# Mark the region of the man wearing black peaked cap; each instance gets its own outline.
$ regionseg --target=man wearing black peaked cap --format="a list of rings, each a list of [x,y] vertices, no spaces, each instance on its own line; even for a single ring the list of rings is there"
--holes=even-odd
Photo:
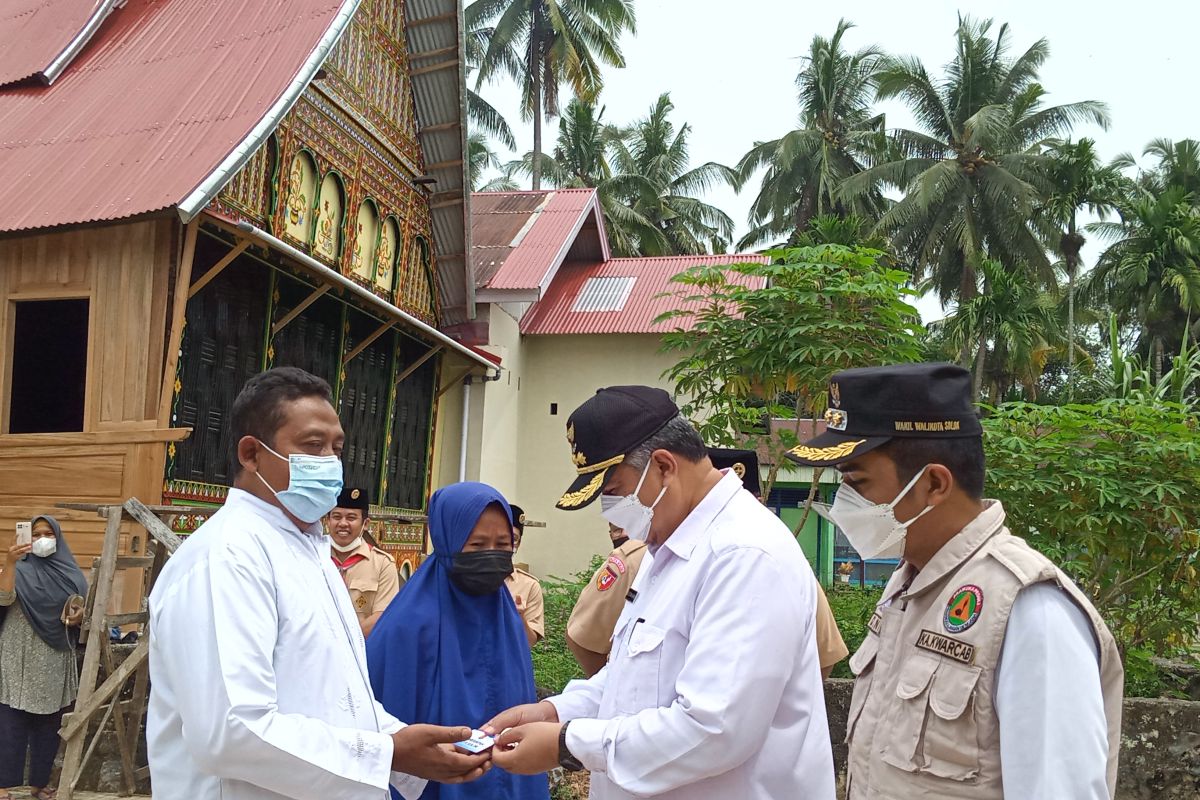
[[[618,799],[653,796],[665,800],[804,798],[834,800],[834,775],[815,635],[816,579],[788,527],[744,488],[736,473],[714,469],[702,440],[665,391],[640,385],[603,388],[571,414],[565,429],[576,477],[556,505],[574,511],[600,499],[603,516],[633,539],[644,539],[653,555],[642,566],[615,628],[608,664],[590,679],[571,683],[559,697],[505,711],[483,727],[498,736],[493,753],[494,765],[519,774],[537,774],[555,767],[591,770],[591,796]]]
[[[1006,529],[1001,503],[983,499],[984,459],[981,424],[971,398],[971,374],[950,364],[908,364],[843,371],[830,378],[825,432],[793,449],[789,455],[798,464],[839,468],[843,481],[827,514],[864,558],[903,557],[868,625],[868,636],[849,664],[857,677],[849,722],[848,799],[904,797],[1046,800],[1109,800],[1115,788],[1124,671],[1112,636],[1091,603],[1059,568]]]

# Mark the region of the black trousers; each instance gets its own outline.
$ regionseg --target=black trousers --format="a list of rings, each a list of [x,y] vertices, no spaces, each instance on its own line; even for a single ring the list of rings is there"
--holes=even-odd
[[[0,788],[10,788],[25,785],[24,776],[27,754],[30,759],[29,785],[35,787],[46,787],[49,783],[52,768],[61,740],[58,734],[63,714],[62,710],[49,714],[33,714],[0,704]]]

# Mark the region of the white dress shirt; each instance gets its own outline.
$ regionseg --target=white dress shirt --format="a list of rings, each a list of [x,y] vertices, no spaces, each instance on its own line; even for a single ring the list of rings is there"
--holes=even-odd
[[[803,553],[785,525],[727,473],[640,570],[638,593],[617,622],[609,664],[589,681],[573,681],[561,695],[550,699],[568,726],[567,747],[591,772],[591,797],[600,800],[652,796],[674,800],[834,800],[834,771],[815,637],[816,581]]]
[[[394,748],[390,735],[403,726],[375,701],[369,684],[362,634],[345,588],[331,561],[330,546],[318,523],[301,532],[278,508],[234,488],[225,504],[169,559],[150,596],[150,696],[147,725],[147,742],[154,796],[175,800],[386,800],[389,782],[408,800],[416,800],[427,782],[389,771]]]
[[[1108,729],[1100,680],[1099,651],[1089,620],[1078,606],[1052,582],[1040,582],[1021,591],[1013,603],[996,677],[995,706],[1000,728],[1002,776],[1005,796],[1025,800],[1110,800],[1107,787]]]

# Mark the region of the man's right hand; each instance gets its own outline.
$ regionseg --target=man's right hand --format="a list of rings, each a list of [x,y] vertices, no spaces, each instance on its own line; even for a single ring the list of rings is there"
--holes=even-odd
[[[464,783],[478,779],[491,768],[490,754],[468,755],[454,749],[453,744],[470,738],[472,734],[471,728],[461,727],[454,728],[422,724],[415,724],[403,728],[392,735],[394,746],[392,770],[425,779],[448,784]]]
[[[500,713],[481,727],[484,732],[492,736],[496,736],[506,729],[535,722],[559,722],[557,709],[553,704],[547,701],[516,706]]]

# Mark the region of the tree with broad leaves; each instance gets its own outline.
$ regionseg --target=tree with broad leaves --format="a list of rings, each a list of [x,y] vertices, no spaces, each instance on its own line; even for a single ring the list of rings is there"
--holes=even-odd
[[[914,295],[906,272],[885,266],[877,249],[823,245],[769,251],[773,263],[695,267],[675,277],[678,294],[688,309],[666,313],[660,320],[689,322],[663,336],[663,350],[676,355],[678,360],[665,374],[685,401],[681,411],[695,422],[706,442],[721,446],[766,446],[772,454],[772,465],[763,484],[763,498],[769,494],[786,450],[798,444],[799,419],[820,417],[825,409],[827,381],[832,373],[848,368],[919,360],[921,324],[915,308],[906,301]],[[793,428],[771,434],[770,418],[796,419]]]

